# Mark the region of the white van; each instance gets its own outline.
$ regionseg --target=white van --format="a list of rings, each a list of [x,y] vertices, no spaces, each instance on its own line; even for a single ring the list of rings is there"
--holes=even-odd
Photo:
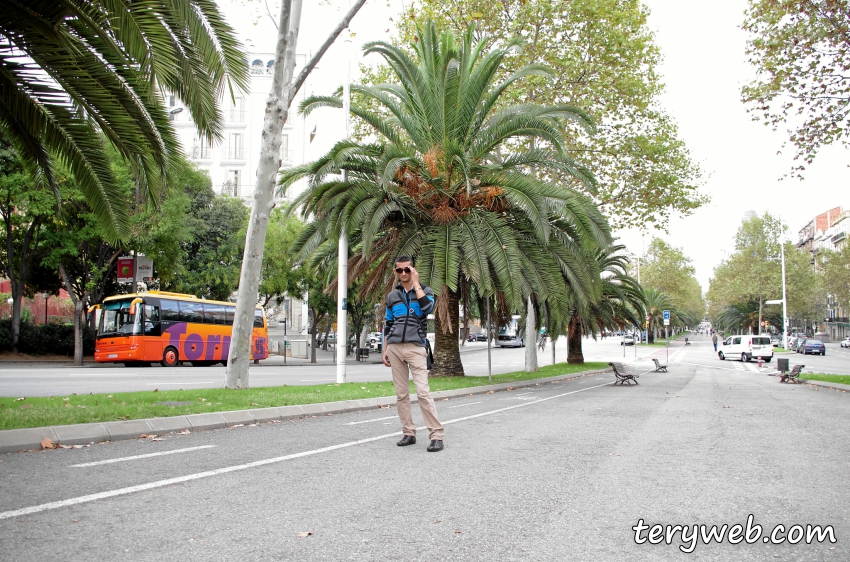
[[[739,358],[743,361],[749,361],[754,358],[760,358],[767,362],[771,361],[774,353],[772,344],[768,335],[736,335],[728,337],[723,343],[722,347],[718,352],[718,357],[722,360],[728,358]]]

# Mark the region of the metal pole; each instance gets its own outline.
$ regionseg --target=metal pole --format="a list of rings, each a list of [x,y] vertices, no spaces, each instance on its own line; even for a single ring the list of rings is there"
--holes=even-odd
[[[492,372],[491,349],[491,338],[490,301],[489,296],[486,301],[487,303],[487,331],[488,353],[488,380],[492,383]]]
[[[337,384],[346,382],[346,354],[348,341],[347,328],[347,297],[348,281],[347,277],[348,243],[347,234],[345,230],[345,225],[342,225],[340,235],[338,249],[338,307],[337,322],[338,326],[337,341]],[[347,68],[343,96],[343,107],[345,123],[345,135],[347,140],[350,130],[350,65],[351,41],[347,39],[345,49],[347,60]],[[347,170],[343,171],[343,181],[347,183],[348,177]]]
[[[665,326],[665,336],[666,356],[666,360],[669,364],[669,343],[668,328],[669,327]]]
[[[783,319],[783,349],[787,349],[788,337],[788,325],[787,310],[786,289],[785,268],[784,247],[784,243],[781,247],[782,282]]]
[[[284,348],[283,352],[284,358],[284,364],[286,365],[287,361],[286,357],[287,345],[287,319],[285,316],[284,321]]]

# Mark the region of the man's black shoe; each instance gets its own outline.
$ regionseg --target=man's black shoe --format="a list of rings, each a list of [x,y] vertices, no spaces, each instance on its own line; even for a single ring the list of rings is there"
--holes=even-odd
[[[438,452],[443,450],[443,440],[431,440],[430,445],[425,449],[429,452]]]
[[[397,442],[397,445],[401,447],[404,446],[412,445],[416,443],[416,436],[404,435],[402,439]]]

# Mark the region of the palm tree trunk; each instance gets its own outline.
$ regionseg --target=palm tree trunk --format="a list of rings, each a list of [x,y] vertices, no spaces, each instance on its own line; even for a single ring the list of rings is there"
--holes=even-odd
[[[451,326],[444,327],[439,314],[435,314],[435,343],[433,352],[434,358],[433,367],[429,374],[431,377],[464,376],[464,371],[460,356],[458,337],[459,321],[459,293],[449,291],[447,295],[449,315]]]
[[[567,337],[568,349],[568,355],[567,360],[568,364],[584,364],[584,359],[582,349],[582,338],[583,332],[580,319],[575,313],[570,318]]]

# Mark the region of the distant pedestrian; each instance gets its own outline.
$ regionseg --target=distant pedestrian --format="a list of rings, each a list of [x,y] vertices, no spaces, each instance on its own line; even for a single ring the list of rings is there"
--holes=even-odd
[[[712,337],[712,340],[715,352],[717,351],[718,337],[716,333],[714,333]]]
[[[426,450],[431,453],[443,450],[443,428],[438,419],[434,401],[430,394],[428,378],[426,342],[427,332],[427,315],[433,311],[435,299],[432,289],[419,283],[419,276],[409,256],[399,256],[395,261],[395,272],[399,281],[395,289],[389,293],[386,299],[386,318],[384,330],[383,363],[392,369],[393,382],[397,396],[397,412],[403,427],[403,438],[397,442],[398,447],[416,444],[416,428],[411,413],[409,390],[409,379],[412,374],[420,410],[430,434],[430,443]]]

